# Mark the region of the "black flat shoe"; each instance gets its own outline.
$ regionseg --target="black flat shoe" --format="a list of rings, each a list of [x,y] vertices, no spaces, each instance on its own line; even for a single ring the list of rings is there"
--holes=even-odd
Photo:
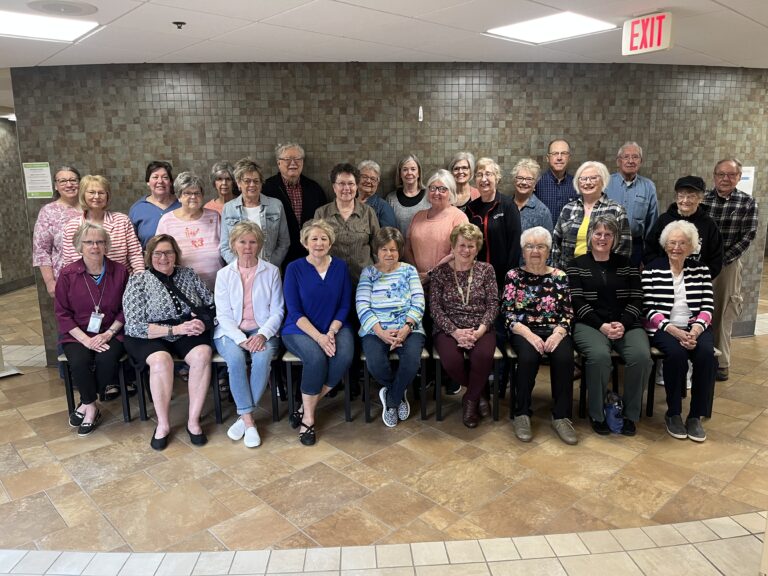
[[[78,430],[78,436],[84,437],[90,434],[96,427],[99,423],[101,419],[101,413],[98,409],[92,422],[84,422],[79,425]]]
[[[207,444],[207,437],[203,431],[199,434],[193,434],[187,426],[186,430],[189,436],[190,441],[193,445],[197,446],[201,446]]]
[[[114,384],[110,384],[105,387],[104,391],[102,396],[105,401],[112,401],[116,399],[120,396],[120,389],[118,385]]]
[[[153,435],[150,441],[150,445],[154,450],[161,451],[167,447],[170,433],[164,437],[158,439],[155,435],[158,428],[155,428]]]
[[[128,397],[134,397],[137,393],[138,391],[137,386],[135,382],[129,382],[127,383],[126,384],[126,390]]]
[[[85,414],[78,411],[77,409],[81,407],[83,403],[79,403],[77,407],[69,416],[69,426],[73,428],[77,428],[82,424]]]
[[[636,436],[636,426],[634,422],[630,419],[624,418],[622,430],[621,434],[627,436]]]
[[[289,417],[289,423],[292,429],[297,429],[301,425],[303,417],[303,408],[299,408],[301,409],[293,412]]]
[[[594,432],[600,435],[610,435],[611,431],[606,421],[605,420],[601,421],[597,421],[590,418],[591,426]]]
[[[307,430],[299,433],[299,439],[301,444],[307,446],[313,446],[316,442],[316,433],[314,429],[314,425],[307,425],[302,422],[301,421],[300,426],[302,426]]]

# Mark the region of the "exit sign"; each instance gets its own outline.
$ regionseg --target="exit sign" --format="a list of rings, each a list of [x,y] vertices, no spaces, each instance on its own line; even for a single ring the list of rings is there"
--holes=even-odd
[[[626,56],[670,49],[672,37],[671,31],[672,25],[672,14],[668,12],[662,12],[639,17],[623,22],[622,55]]]

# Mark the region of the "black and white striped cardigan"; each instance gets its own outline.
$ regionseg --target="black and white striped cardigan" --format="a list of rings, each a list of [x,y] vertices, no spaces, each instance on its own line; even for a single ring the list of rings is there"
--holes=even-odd
[[[674,303],[674,290],[672,273],[667,255],[653,260],[642,272],[643,304],[645,315],[644,326],[648,334],[652,335],[658,330],[665,330],[670,323],[670,313]],[[691,311],[691,317],[688,324],[698,323],[705,329],[709,326],[714,311],[713,302],[713,290],[709,268],[701,263],[689,258],[684,263],[683,271],[687,304]]]

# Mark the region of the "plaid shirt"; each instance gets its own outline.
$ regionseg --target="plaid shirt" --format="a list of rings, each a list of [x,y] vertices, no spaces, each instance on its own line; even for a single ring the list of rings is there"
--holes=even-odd
[[[756,236],[756,232],[758,224],[758,210],[755,200],[747,194],[736,189],[726,198],[721,197],[713,190],[707,192],[701,206],[705,213],[713,219],[719,228],[723,238],[724,254],[724,265],[730,264],[739,258],[747,249]]]
[[[570,264],[574,257],[578,230],[584,218],[584,205],[581,197],[565,205],[555,226],[553,237],[552,260],[555,266],[565,270]],[[632,241],[629,223],[625,209],[618,203],[609,199],[603,194],[594,205],[590,217],[590,222],[602,215],[612,215],[617,219],[620,233],[619,245],[612,251],[630,258],[632,247]]]
[[[289,199],[295,215],[298,221],[301,222],[303,206],[303,199],[302,188],[299,180],[297,180],[295,184],[289,184],[284,178],[283,180],[287,195]]]
[[[547,169],[542,175],[536,185],[534,193],[544,204],[549,209],[553,222],[557,221],[563,207],[570,202],[578,198],[578,194],[575,189],[573,183],[573,175],[566,173],[562,180],[558,181],[550,169]]]

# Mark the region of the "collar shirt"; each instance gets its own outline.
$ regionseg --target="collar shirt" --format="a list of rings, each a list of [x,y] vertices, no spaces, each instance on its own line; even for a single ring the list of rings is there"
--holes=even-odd
[[[645,237],[658,218],[658,204],[655,184],[649,179],[637,174],[631,182],[627,183],[621,174],[617,172],[611,175],[609,182],[604,192],[608,198],[622,205],[625,209],[629,220],[632,237],[636,239]]]
[[[728,265],[742,256],[756,236],[758,221],[758,209],[755,200],[746,193],[736,189],[726,198],[720,197],[715,190],[708,191],[700,206],[715,222],[719,228],[723,238],[724,254],[724,265]]]
[[[523,207],[518,209],[520,210],[521,228],[522,231],[538,226],[542,226],[551,233],[553,230],[553,222],[551,214],[546,205],[534,195],[532,195]]]
[[[295,184],[289,184],[284,178],[283,181],[286,192],[294,212],[298,221],[301,222],[301,219],[303,207],[303,197],[300,177]]]
[[[558,180],[549,168],[543,174],[536,185],[534,193],[546,206],[549,209],[553,222],[556,223],[564,206],[578,197],[578,194],[574,188],[573,183],[573,175],[566,173],[561,180]]]

